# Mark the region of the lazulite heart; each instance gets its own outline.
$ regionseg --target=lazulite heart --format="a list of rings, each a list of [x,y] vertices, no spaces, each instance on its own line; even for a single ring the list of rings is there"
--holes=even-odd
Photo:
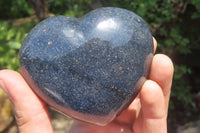
[[[94,10],[79,19],[63,16],[52,17],[43,21],[33,28],[24,41],[20,51],[20,66],[22,74],[29,85],[45,102],[59,111],[80,120],[100,125],[104,125],[110,122],[126,108],[133,100],[139,92],[142,85],[146,79],[149,72],[151,62],[153,55],[153,43],[151,33],[147,25],[142,18],[127,10],[118,8],[107,7]]]

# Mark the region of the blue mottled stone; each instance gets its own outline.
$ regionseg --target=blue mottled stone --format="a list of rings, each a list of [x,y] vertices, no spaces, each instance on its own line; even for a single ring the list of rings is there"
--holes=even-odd
[[[56,109],[68,115],[81,120],[100,125],[104,125],[110,122],[128,106],[137,95],[149,72],[150,67],[153,54],[153,42],[151,33],[147,25],[142,18],[127,10],[118,8],[107,7],[94,10],[80,18],[73,18],[65,16],[59,16],[48,18],[40,23],[35,27],[31,31],[25,39],[20,50],[20,66],[22,74],[27,82],[31,87],[43,100]]]

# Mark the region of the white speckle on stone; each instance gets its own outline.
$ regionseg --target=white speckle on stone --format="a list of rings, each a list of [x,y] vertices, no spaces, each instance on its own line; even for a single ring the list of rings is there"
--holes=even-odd
[[[64,33],[66,37],[74,37],[75,33],[75,30],[72,29],[68,30],[64,29],[63,32]]]

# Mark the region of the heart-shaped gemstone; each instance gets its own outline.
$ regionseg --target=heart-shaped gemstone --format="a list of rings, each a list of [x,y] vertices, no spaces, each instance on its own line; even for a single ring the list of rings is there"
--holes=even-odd
[[[79,19],[63,16],[58,16],[49,18],[43,21],[36,26],[32,30],[25,39],[20,50],[20,67],[22,74],[29,85],[44,101],[57,110],[77,119],[99,125],[104,125],[110,122],[126,108],[133,100],[137,95],[149,72],[150,67],[153,54],[153,42],[151,33],[147,25],[142,18],[130,11],[118,8],[107,7],[94,10]]]

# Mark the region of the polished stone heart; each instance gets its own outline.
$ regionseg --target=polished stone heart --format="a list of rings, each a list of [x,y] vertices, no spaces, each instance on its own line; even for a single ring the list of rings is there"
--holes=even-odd
[[[20,68],[23,76],[32,89],[47,103],[59,111],[77,119],[99,125],[104,125],[110,122],[126,108],[133,100],[137,95],[149,72],[150,67],[153,54],[153,42],[151,33],[147,25],[142,18],[127,10],[118,8],[106,7],[108,8],[100,8],[93,11],[78,19],[64,16],[51,17],[43,21],[36,26],[32,30],[25,39],[20,50]]]

